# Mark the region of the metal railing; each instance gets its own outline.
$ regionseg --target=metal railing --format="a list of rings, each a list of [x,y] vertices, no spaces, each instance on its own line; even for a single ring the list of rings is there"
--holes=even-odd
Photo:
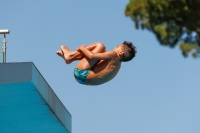
[[[3,34],[4,36],[2,43],[2,51],[1,49],[0,53],[2,53],[2,59],[3,63],[6,63],[6,42],[7,44],[6,38],[6,34],[9,34],[11,32],[7,29],[2,29],[4,30],[0,30],[0,34]]]

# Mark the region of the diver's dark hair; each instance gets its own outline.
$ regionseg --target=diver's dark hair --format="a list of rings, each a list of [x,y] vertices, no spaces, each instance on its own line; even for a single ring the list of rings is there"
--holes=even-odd
[[[131,42],[124,41],[122,44],[124,45],[122,49],[124,50],[124,54],[121,61],[124,62],[130,61],[131,60],[135,57],[136,53],[137,53],[136,48]]]

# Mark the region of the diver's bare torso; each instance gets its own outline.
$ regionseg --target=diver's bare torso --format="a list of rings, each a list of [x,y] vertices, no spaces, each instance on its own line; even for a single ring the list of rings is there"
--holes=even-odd
[[[89,74],[86,79],[86,84],[89,85],[97,85],[105,83],[109,81],[114,78],[117,74],[119,70],[121,65],[121,61],[117,58],[119,57],[114,57],[113,59],[109,60],[102,60],[96,65],[95,65]]]

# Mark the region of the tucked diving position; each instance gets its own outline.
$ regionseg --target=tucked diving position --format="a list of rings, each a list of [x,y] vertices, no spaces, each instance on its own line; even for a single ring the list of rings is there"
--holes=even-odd
[[[86,46],[83,45],[78,47],[75,51],[71,51],[65,46],[63,45],[59,47],[62,49],[57,51],[56,54],[63,58],[66,64],[70,64],[72,62],[76,60],[80,60],[79,61],[74,71],[74,76],[77,82],[81,84],[88,85],[100,85],[105,83],[111,80],[116,76],[120,69],[122,61],[123,62],[127,62],[131,60],[135,57],[136,53],[136,47],[130,42],[126,42],[126,41],[121,44],[120,44],[112,50],[110,51],[106,51],[106,48],[104,44],[100,42],[93,43]]]

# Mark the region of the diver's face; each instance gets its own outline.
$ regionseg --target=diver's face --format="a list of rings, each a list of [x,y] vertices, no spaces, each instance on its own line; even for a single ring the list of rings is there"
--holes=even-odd
[[[124,54],[124,50],[123,49],[124,45],[122,44],[118,45],[118,46],[114,48],[114,50],[117,54],[119,57],[119,58],[123,58],[122,57]]]

